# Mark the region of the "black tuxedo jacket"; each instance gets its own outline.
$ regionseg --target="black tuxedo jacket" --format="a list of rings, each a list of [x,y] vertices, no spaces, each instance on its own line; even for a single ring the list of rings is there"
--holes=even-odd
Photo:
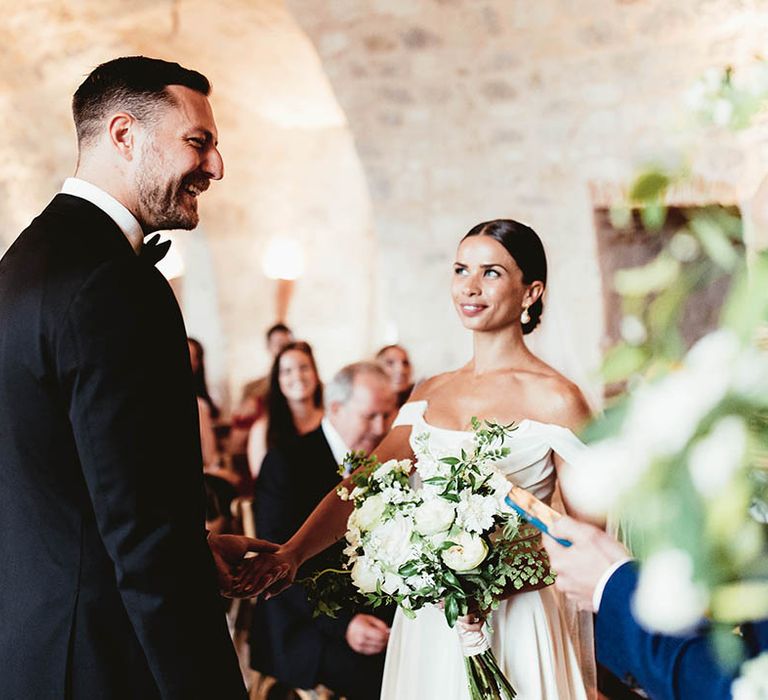
[[[225,621],[204,526],[204,491],[198,428],[184,324],[171,289],[159,272],[136,254],[116,224],[97,207],[80,198],[60,193],[18,238],[0,261],[0,674],[2,698],[110,698],[242,698],[245,693]]]
[[[345,667],[345,681],[350,683],[349,689],[338,687],[332,688],[344,695],[378,698],[383,668],[383,654],[370,657],[355,653],[346,643],[345,635],[352,613],[340,613],[337,618],[312,617],[312,608],[301,585],[295,584],[281,594],[256,606],[251,634],[251,665],[255,669],[276,677],[282,682],[297,688],[311,688],[323,681],[321,664]],[[259,536],[282,544],[294,534],[324,496],[339,483],[338,466],[322,430],[318,430],[296,439],[295,444],[267,451],[256,485],[255,516]],[[339,543],[306,563],[299,572],[299,578],[331,566],[338,567],[343,544]],[[373,613],[391,623],[391,610]]]

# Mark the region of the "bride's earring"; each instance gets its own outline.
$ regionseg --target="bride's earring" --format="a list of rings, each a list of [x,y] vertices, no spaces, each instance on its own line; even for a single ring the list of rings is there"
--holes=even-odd
[[[523,307],[523,310],[521,315],[520,318],[521,323],[524,324],[530,323],[531,319],[529,312],[528,307]]]

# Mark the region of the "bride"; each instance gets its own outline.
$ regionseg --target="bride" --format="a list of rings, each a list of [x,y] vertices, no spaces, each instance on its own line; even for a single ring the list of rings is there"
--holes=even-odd
[[[473,333],[474,349],[472,360],[460,369],[433,377],[419,385],[398,415],[392,429],[375,452],[380,460],[413,458],[412,439],[426,432],[432,445],[451,449],[466,439],[473,417],[490,419],[506,424],[515,422],[518,427],[505,442],[511,453],[497,465],[512,483],[527,489],[546,503],[552,499],[559,471],[582,445],[569,430],[579,427],[589,416],[588,405],[577,387],[531,353],[522,339],[540,323],[548,268],[542,242],[532,229],[513,220],[496,220],[475,225],[459,244],[451,288],[454,305],[463,325]],[[518,693],[518,700],[579,700],[587,697],[575,641],[571,638],[558,595],[551,587],[536,587],[511,594],[491,615],[492,647],[501,668]],[[459,635],[448,627],[441,610],[425,608],[412,620],[397,612],[388,646],[382,693],[384,700],[461,700],[468,697]],[[274,555],[260,555],[242,582],[244,592],[252,594],[267,587],[270,596],[288,586],[299,565],[343,536],[352,505],[339,499],[335,492],[328,494],[296,534]],[[484,623],[469,615],[458,627],[475,631]]]

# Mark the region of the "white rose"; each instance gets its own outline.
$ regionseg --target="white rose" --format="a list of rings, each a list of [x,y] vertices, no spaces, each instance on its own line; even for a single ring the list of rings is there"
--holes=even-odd
[[[362,505],[353,512],[355,524],[362,530],[371,530],[380,520],[386,507],[387,503],[383,497],[379,494],[374,494],[363,501]]]
[[[394,595],[398,593],[408,593],[408,588],[403,579],[398,575],[389,571],[385,576],[384,580],[381,585],[381,589],[386,593],[390,595]]]
[[[351,570],[351,579],[355,586],[363,593],[368,593],[376,591],[378,582],[378,578],[376,572],[372,566],[370,560],[364,556],[358,558],[355,562]]]
[[[399,514],[390,520],[377,527],[372,534],[378,557],[392,568],[397,569],[410,558],[410,542],[413,531],[411,524],[406,518]]]
[[[416,508],[413,514],[416,530],[421,534],[425,536],[433,535],[448,530],[453,522],[455,515],[454,507],[449,502],[444,499],[438,497],[427,500],[422,504]]]
[[[742,462],[747,444],[747,429],[743,419],[735,416],[726,416],[717,422],[709,434],[701,439],[692,447],[688,462],[688,467],[695,487],[704,497],[714,498],[727,483]]]
[[[460,572],[468,571],[473,569],[480,565],[485,559],[488,553],[488,548],[486,542],[480,537],[466,532],[462,532],[457,536],[450,539],[456,544],[442,552],[442,558],[446,565],[455,571]]]
[[[733,700],[763,700],[768,697],[768,652],[765,652],[760,655],[747,661],[742,665],[740,677],[736,678],[732,685],[732,696]]]
[[[693,564],[689,555],[681,549],[668,549],[659,551],[650,556],[642,566],[639,581],[632,602],[632,610],[638,622],[648,629],[665,634],[678,635],[690,632],[701,620],[707,608],[707,596],[703,587],[692,580]]]

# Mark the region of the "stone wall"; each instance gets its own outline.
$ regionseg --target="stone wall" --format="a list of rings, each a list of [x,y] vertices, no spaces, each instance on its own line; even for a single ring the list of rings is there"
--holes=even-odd
[[[551,301],[560,307],[557,338],[571,337],[572,370],[597,365],[604,332],[591,191],[597,183],[619,192],[640,163],[674,157],[682,149],[696,152],[701,177],[726,180],[737,197],[748,196],[763,170],[765,144],[747,136],[711,142],[709,135],[693,128],[685,118],[684,93],[707,68],[745,64],[764,51],[768,15],[765,2],[742,0],[553,0],[398,0],[289,0],[289,7],[315,43],[340,104],[347,115],[370,183],[379,251],[377,263],[382,318],[395,321],[404,344],[413,350],[418,368],[425,374],[458,364],[468,355],[468,345],[448,303],[448,276],[456,242],[471,225],[488,218],[513,217],[531,224],[545,240],[551,260]]]

